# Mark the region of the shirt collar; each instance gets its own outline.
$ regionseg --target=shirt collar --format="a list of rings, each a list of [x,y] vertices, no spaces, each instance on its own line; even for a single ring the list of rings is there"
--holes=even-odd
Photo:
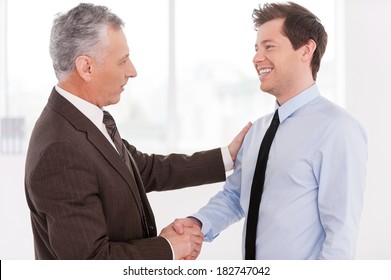
[[[55,88],[57,92],[65,98],[71,103],[90,120],[93,124],[99,128],[97,129],[101,129],[102,125],[103,115],[103,110],[97,106],[85,100],[80,98],[72,93],[68,92],[56,85]]]
[[[276,102],[276,108],[277,110],[278,108],[280,124],[281,123],[286,119],[289,117],[296,111],[313,100],[317,98],[320,94],[318,88],[316,84],[314,84],[299,94],[292,98],[286,102],[281,106],[279,105],[277,101]]]

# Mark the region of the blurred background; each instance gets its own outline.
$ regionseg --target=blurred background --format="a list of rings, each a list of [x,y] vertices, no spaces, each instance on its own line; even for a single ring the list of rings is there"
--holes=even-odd
[[[273,111],[275,99],[259,90],[259,80],[252,64],[256,34],[251,17],[253,9],[264,2],[257,0],[148,0],[89,1],[107,6],[126,22],[125,31],[130,49],[130,57],[138,72],[138,77],[129,81],[120,103],[109,108],[116,120],[122,136],[142,151],[148,153],[192,152],[227,145],[246,123]],[[329,41],[317,80],[322,95],[345,108],[361,122],[367,130],[369,150],[367,185],[356,259],[391,259],[391,162],[391,112],[388,108],[391,100],[387,75],[391,61],[389,47],[391,43],[391,0],[296,0],[320,17],[329,35]],[[0,259],[34,259],[34,252],[29,213],[24,194],[24,163],[29,138],[35,122],[47,101],[52,88],[57,82],[52,67],[48,49],[51,25],[55,15],[60,12],[65,12],[77,5],[80,1],[0,0],[0,228]],[[160,230],[176,218],[186,216],[196,211],[224,186],[220,183],[184,190],[148,194]],[[199,259],[241,259],[241,243],[242,221],[225,230],[213,243],[205,243]]]

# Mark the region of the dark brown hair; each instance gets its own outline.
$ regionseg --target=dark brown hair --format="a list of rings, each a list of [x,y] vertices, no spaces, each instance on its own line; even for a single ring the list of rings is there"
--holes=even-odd
[[[311,67],[313,79],[316,80],[318,70],[319,71],[321,59],[325,51],[327,43],[327,34],[319,19],[307,9],[293,2],[288,2],[286,3],[276,3],[264,4],[261,8],[261,4],[258,9],[254,9],[252,16],[255,27],[257,29],[263,24],[274,19],[281,18],[285,19],[282,32],[290,41],[294,49],[296,50],[306,44],[310,39],[314,40],[317,46],[311,62]]]

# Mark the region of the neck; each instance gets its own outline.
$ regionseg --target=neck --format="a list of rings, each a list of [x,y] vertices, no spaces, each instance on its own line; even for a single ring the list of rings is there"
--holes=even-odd
[[[98,106],[96,101],[93,95],[89,94],[91,92],[85,84],[79,81],[69,78],[65,80],[63,80],[58,82],[58,86],[70,93],[90,103]]]
[[[307,79],[301,83],[299,85],[298,83],[289,85],[283,89],[282,88],[280,92],[281,93],[277,92],[273,94],[277,99],[278,104],[281,105],[288,101],[313,85],[316,82],[312,79],[311,75],[311,79]]]

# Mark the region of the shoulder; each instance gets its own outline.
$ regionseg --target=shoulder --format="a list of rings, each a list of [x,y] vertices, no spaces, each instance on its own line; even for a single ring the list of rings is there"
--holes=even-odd
[[[88,148],[86,144],[87,142],[85,133],[76,130],[72,124],[55,111],[50,108],[50,106],[46,106],[37,121],[33,129],[29,142],[26,159],[26,166],[36,165],[43,160],[48,162],[53,161],[59,161],[60,157],[75,159],[79,162],[81,158],[85,158],[85,152]]]
[[[342,134],[355,131],[355,132],[360,134],[366,138],[366,133],[365,129],[361,123],[345,109],[323,97],[319,96],[312,106],[313,106],[317,112],[320,124],[323,125],[324,130],[331,130],[338,131]]]
[[[355,147],[366,151],[367,141],[367,135],[365,129],[360,122],[342,107],[330,101],[323,97],[319,97],[310,106],[309,110],[313,110],[309,116],[306,116],[311,119],[307,121],[313,123],[312,127],[315,128],[314,136],[319,145],[328,147],[332,150],[339,147],[344,151],[348,146]]]

